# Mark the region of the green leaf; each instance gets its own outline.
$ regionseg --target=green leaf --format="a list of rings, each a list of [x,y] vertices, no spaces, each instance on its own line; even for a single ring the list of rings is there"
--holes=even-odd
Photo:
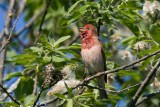
[[[65,82],[65,86],[68,92],[69,96],[69,98],[72,98],[73,96],[72,92],[72,88],[68,87],[68,86],[65,81],[64,84]]]
[[[2,101],[4,102],[0,101],[0,104],[4,105],[2,106],[5,107],[19,107],[19,105],[15,104],[17,103],[11,102],[6,102]]]
[[[122,77],[125,76],[131,76],[134,80],[139,81],[140,80],[140,76],[139,73],[133,70],[120,70],[122,71],[118,72],[118,75]]]
[[[54,94],[54,95],[61,99],[65,99],[66,101],[66,98],[63,94],[57,93]]]
[[[52,44],[49,43],[47,38],[46,35],[42,35],[41,37],[40,35],[40,44],[41,42],[43,46],[49,49],[52,49]]]
[[[7,81],[15,77],[22,76],[22,73],[20,72],[14,72],[10,73],[2,80]]]
[[[107,62],[107,68],[109,69],[113,69],[114,67],[114,62],[108,61]]]
[[[80,0],[78,1],[69,8],[68,13],[69,13],[75,9],[80,2],[84,1],[85,0]]]
[[[152,38],[156,43],[160,44],[160,36],[159,38],[160,34],[160,27],[154,24],[152,26],[151,24],[149,31]]]
[[[138,26],[132,23],[127,23],[123,22],[134,34],[135,36],[139,36],[140,32]]]
[[[76,103],[80,105],[82,107],[90,107],[90,106],[83,104],[77,101]]]
[[[120,100],[123,98],[117,95],[109,94],[108,95],[109,99]]]
[[[44,58],[43,56],[43,63],[47,63],[51,61],[52,58],[50,57],[45,56]]]
[[[79,9],[79,11],[82,15],[83,14],[86,12],[87,12],[88,5],[85,5],[83,6]]]
[[[56,47],[58,45],[62,42],[70,38],[72,36],[65,36],[63,37],[62,37],[54,43],[54,47]]]
[[[35,95],[27,95],[29,96],[25,97],[24,102],[25,106],[28,107],[32,105],[33,105],[34,101],[35,101],[36,97]]]
[[[15,96],[18,100],[22,99],[28,95],[32,94],[33,90],[34,81],[30,78],[26,77],[22,76],[24,77],[21,77],[20,81],[16,89],[15,90]]]
[[[26,51],[26,54],[21,54],[13,57],[12,60],[14,62],[17,64],[21,65],[25,65],[33,63],[36,59],[37,56],[36,55],[32,53],[27,53]]]
[[[160,50],[160,48],[155,49],[157,48],[151,48],[151,49],[140,51],[142,52],[138,53],[138,56],[144,56],[150,54],[159,50]]]
[[[65,59],[57,56],[52,56],[52,61],[55,62],[61,62],[65,61]]]
[[[34,52],[42,52],[43,51],[42,48],[34,47],[30,47],[30,49]]]
[[[66,107],[73,107],[73,99],[69,99],[68,98]]]
[[[93,97],[93,92],[88,92],[84,93],[80,95],[76,96],[76,98],[86,98]]]
[[[119,8],[123,8],[127,9],[125,8],[132,9],[142,9],[143,4],[137,0],[130,0],[125,3],[123,1],[122,3],[119,7]]]

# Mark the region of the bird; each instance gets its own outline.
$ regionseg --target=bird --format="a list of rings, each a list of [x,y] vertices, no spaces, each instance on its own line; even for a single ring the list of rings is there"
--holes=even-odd
[[[81,41],[82,42],[81,49],[81,56],[84,63],[86,67],[86,69],[90,72],[88,73],[92,75],[99,72],[107,71],[106,70],[106,59],[102,44],[99,39],[98,37],[98,33],[96,27],[94,25],[90,24],[86,24],[86,25],[83,26],[85,27],[81,27],[79,28]],[[105,90],[105,83],[106,79],[105,75],[98,77],[97,80],[97,84],[99,88],[99,93],[100,99],[108,99],[108,96],[106,91]]]

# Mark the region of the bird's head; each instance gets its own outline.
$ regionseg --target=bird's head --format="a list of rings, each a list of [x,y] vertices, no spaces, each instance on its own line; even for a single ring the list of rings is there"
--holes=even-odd
[[[79,29],[80,31],[80,35],[81,39],[86,39],[90,37],[98,37],[97,31],[95,27],[91,24],[86,24],[84,27]]]

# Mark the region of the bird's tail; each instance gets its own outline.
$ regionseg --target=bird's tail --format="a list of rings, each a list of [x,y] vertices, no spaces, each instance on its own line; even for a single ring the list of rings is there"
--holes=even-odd
[[[108,99],[108,96],[106,90],[105,92],[105,81],[104,76],[100,76],[102,77],[97,78],[98,83],[98,87],[102,89],[99,89],[100,99]],[[102,90],[103,88],[104,90]]]

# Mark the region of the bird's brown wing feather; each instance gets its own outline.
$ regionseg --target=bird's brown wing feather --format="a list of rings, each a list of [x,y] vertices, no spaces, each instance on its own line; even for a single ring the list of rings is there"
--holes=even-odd
[[[104,67],[104,71],[108,70],[107,69],[106,64],[106,59],[105,54],[103,48],[101,48],[101,50],[102,56],[104,60],[103,59]],[[104,75],[105,82],[107,82],[107,75]]]

